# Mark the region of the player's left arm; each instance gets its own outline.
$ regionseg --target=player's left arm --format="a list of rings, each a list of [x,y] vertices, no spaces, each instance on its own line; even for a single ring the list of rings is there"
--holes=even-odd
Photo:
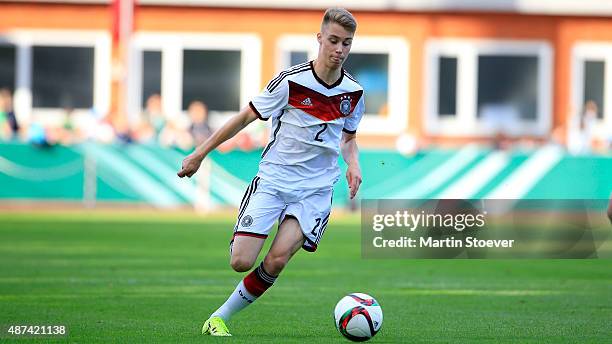
[[[342,134],[341,147],[341,152],[344,160],[348,166],[346,176],[350,192],[350,199],[353,199],[357,193],[362,181],[362,176],[359,161],[359,152],[356,140],[356,133],[347,133],[345,130]]]

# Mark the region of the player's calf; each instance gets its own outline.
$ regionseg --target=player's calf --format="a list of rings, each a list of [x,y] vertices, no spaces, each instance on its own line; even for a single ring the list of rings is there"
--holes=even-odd
[[[287,216],[283,221],[268,253],[264,259],[263,266],[267,272],[275,276],[278,276],[288,263],[292,257],[302,246],[305,240],[298,220],[292,216]]]
[[[280,273],[288,263],[292,255],[287,252],[277,253],[269,252],[264,259],[263,264],[264,267],[271,275],[278,276]]]

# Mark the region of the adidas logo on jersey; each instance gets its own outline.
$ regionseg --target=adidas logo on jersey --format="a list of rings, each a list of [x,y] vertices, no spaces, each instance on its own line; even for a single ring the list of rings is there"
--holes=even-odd
[[[309,98],[305,98],[301,103],[302,105],[307,106],[313,106],[311,99],[308,97]]]

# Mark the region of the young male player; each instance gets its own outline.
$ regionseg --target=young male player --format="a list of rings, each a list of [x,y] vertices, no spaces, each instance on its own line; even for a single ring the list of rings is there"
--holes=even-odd
[[[270,81],[263,91],[192,153],[184,159],[178,177],[192,177],[208,153],[233,136],[257,118],[264,120],[272,119],[272,129],[269,142],[263,152],[258,173],[248,187],[242,201],[230,246],[232,268],[238,272],[246,272],[252,268],[275,221],[278,220],[279,228],[269,251],[262,262],[241,281],[225,303],[203,324],[202,333],[217,336],[230,336],[225,322],[234,314],[255,301],[273,284],[290,259],[301,248],[314,252],[327,226],[331,209],[333,187],[340,175],[337,159],[340,150],[348,168],[346,174],[352,200],[358,190],[362,180],[358,157],[356,131],[364,110],[363,88],[341,67],[349,53],[356,28],[356,20],[346,9],[333,8],[326,11],[318,34],[319,50],[316,60],[289,68]]]

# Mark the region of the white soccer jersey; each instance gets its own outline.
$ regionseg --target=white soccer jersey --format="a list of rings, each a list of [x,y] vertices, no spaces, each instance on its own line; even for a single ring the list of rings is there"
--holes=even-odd
[[[268,145],[264,148],[258,174],[259,177],[278,186],[290,189],[305,189],[331,186],[338,180],[340,173],[338,162],[342,132],[355,133],[365,110],[363,89],[356,80],[343,70],[338,81],[331,85],[327,84],[316,75],[312,61],[294,66],[282,72],[268,84],[266,88],[250,102],[250,106],[263,121],[272,118],[272,128]]]

